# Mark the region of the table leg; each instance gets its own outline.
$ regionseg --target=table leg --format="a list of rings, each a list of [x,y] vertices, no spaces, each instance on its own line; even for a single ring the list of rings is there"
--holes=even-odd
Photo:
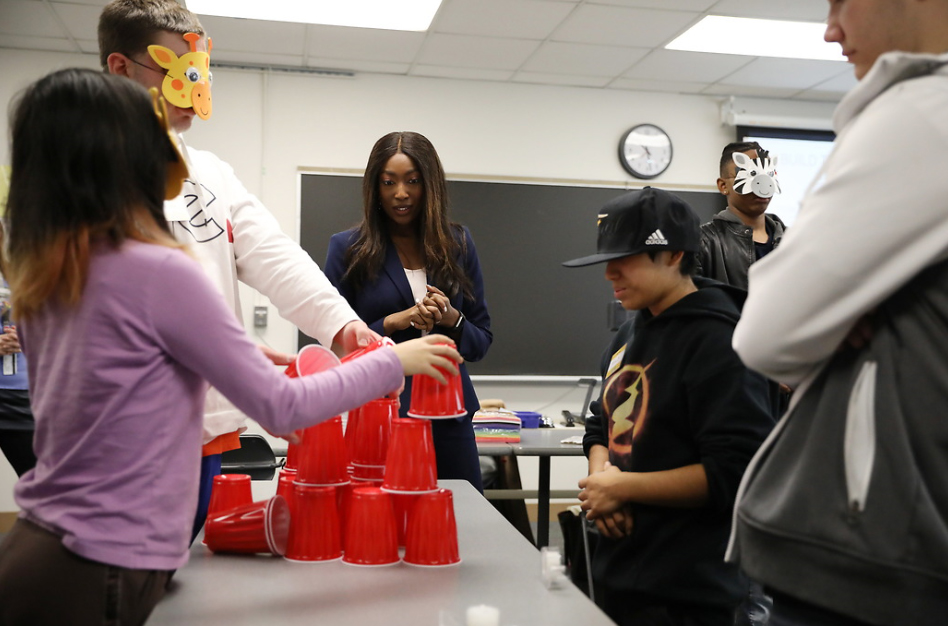
[[[537,548],[549,546],[550,497],[550,467],[551,465],[550,456],[539,456],[539,471],[537,525]]]
[[[531,543],[535,542],[526,506],[523,499],[506,499],[492,500],[488,498],[493,506]],[[498,467],[498,474],[495,489],[504,490],[522,490],[522,484],[516,455],[494,457]]]

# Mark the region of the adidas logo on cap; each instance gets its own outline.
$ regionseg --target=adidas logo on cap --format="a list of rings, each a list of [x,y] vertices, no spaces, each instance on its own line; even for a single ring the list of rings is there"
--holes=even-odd
[[[660,229],[656,229],[645,241],[645,245],[668,245],[668,241],[662,233]]]

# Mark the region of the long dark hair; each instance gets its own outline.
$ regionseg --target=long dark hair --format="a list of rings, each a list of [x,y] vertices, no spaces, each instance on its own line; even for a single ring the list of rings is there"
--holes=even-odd
[[[378,140],[371,151],[363,179],[363,219],[358,228],[358,237],[347,253],[347,269],[344,278],[358,288],[377,276],[383,265],[388,241],[388,224],[382,211],[379,191],[381,175],[387,162],[394,154],[402,153],[409,157],[419,172],[424,184],[424,206],[416,223],[429,283],[437,285],[452,297],[461,292],[469,299],[473,299],[473,288],[470,278],[465,275],[459,260],[467,251],[463,228],[448,219],[448,200],[445,176],[438,154],[429,140],[418,132],[391,132]]]
[[[15,315],[23,320],[41,309],[51,297],[67,305],[78,303],[86,281],[91,247],[99,240],[116,247],[127,238],[176,247],[163,215],[167,163],[171,149],[168,136],[154,114],[151,98],[144,88],[130,80],[87,69],[64,69],[38,80],[19,95],[11,114],[12,164],[7,210],[7,277],[13,297]]]

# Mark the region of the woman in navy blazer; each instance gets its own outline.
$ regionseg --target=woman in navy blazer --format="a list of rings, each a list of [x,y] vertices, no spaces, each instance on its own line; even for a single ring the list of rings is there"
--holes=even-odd
[[[469,229],[448,220],[445,174],[433,145],[422,134],[398,131],[380,138],[371,151],[363,181],[363,219],[357,228],[332,235],[323,272],[371,329],[397,343],[429,333],[441,333],[451,338],[466,361],[477,361],[484,357],[492,341],[481,270]],[[460,367],[467,416],[455,419],[432,421],[439,479],[465,479],[482,491],[481,475],[471,419],[480,406],[465,366]],[[409,379],[401,396],[401,415],[407,414],[412,384]]]

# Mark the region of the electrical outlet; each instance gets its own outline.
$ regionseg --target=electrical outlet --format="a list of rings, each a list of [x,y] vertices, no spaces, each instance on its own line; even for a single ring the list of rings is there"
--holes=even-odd
[[[268,324],[268,310],[266,306],[255,306],[254,309],[253,324],[255,328],[265,328]]]

